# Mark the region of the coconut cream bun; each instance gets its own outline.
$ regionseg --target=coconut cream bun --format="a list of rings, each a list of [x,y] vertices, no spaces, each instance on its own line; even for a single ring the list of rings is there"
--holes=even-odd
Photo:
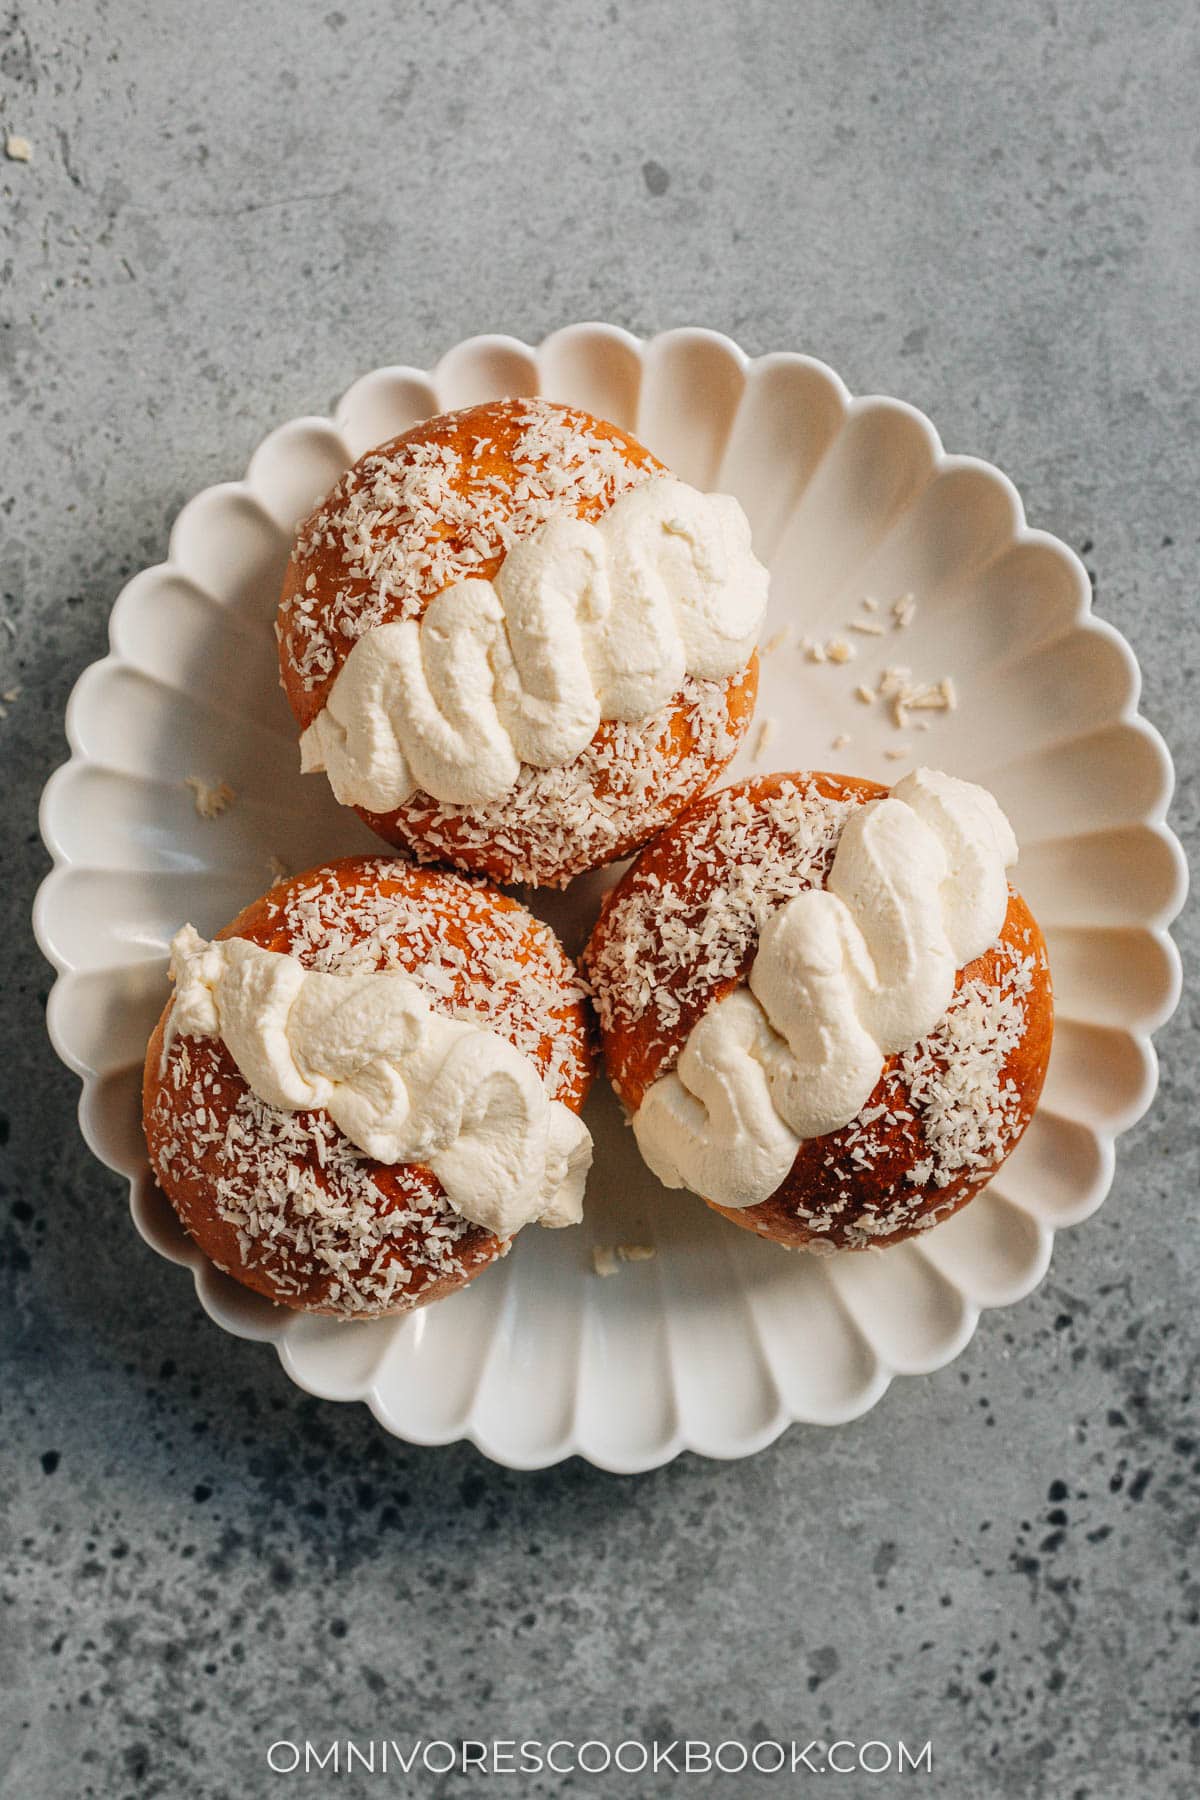
[[[365,455],[301,527],[284,582],[277,623],[282,683],[300,728],[302,769],[326,772],[334,792],[387,841],[433,860],[509,882],[564,885],[573,875],[630,854],[704,790],[731,759],[750,722],[757,688],[756,640],[766,604],[767,574],[751,550],[749,524],[736,500],[684,485],[627,433],[584,412],[534,398],[496,401],[426,421]]]
[[[331,863],[276,885],[210,942],[186,925],[171,945],[175,990],[149,1043],[143,1089],[144,1126],[155,1176],[198,1246],[227,1274],[284,1306],[349,1318],[404,1312],[453,1292],[506,1252],[515,1233],[530,1223],[559,1227],[579,1221],[592,1141],[578,1116],[592,1071],[588,1008],[578,975],[550,929],[484,883],[386,858],[358,857]]]
[[[691,1188],[732,1221],[791,1248],[856,1249],[899,1242],[957,1212],[994,1176],[1025,1130],[1040,1095],[1052,1038],[1051,983],[1044,940],[1032,915],[1006,878],[1018,850],[1006,817],[985,789],[921,768],[889,790],[873,782],[824,774],[776,774],[744,782],[700,799],[649,846],[608,897],[583,958],[599,1010],[607,1065],[646,1162],[667,1186]]]

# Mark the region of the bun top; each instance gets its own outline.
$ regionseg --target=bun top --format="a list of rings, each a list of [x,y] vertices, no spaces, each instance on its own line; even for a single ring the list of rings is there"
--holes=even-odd
[[[165,1186],[204,1228],[207,1253],[271,1297],[347,1316],[386,1312],[445,1282],[460,1283],[497,1252],[496,1240],[452,1205],[447,1187],[424,1161],[385,1162],[353,1142],[325,1108],[326,1089],[295,1111],[303,1091],[290,1089],[290,1106],[260,1098],[263,1071],[251,1065],[256,1049],[277,1060],[285,1045],[264,1042],[261,1014],[248,991],[237,1052],[206,1028],[231,1021],[208,1010],[201,979],[173,1032],[168,1014],[154,1040],[146,1069],[145,1120],[154,1166]],[[488,884],[388,857],[359,856],[329,863],[281,882],[240,914],[207,950],[248,957],[296,984],[352,997],[375,993],[380,979],[420,991],[419,1015],[474,1027],[479,1039],[502,1038],[528,1064],[546,1099],[544,1109],[526,1081],[531,1110],[559,1119],[580,1105],[592,1068],[585,995],[575,969],[550,929]],[[364,1023],[353,1008],[337,1050],[346,1053],[357,1078]],[[332,1084],[323,1042],[317,1068],[305,1064],[305,1079]],[[377,1098],[391,1085],[381,1065]]]
[[[594,521],[621,493],[665,469],[634,437],[586,412],[532,397],[489,402],[422,422],[362,456],[300,527],[286,576],[279,613],[280,651],[285,684],[302,728],[312,722],[354,644],[380,624],[419,618],[432,598],[451,583],[470,578],[492,580],[509,548],[559,512]]]
[[[954,996],[957,972],[988,950],[1003,929],[1008,908],[1007,865],[1016,860],[1017,843],[997,803],[982,787],[922,768],[900,781],[889,796],[860,804],[845,821],[823,887],[810,887],[760,918],[759,944],[747,981],[706,1012],[690,1032],[674,1069],[659,1077],[646,1092],[632,1122],[644,1158],[668,1186],[687,1186],[726,1207],[756,1206],[776,1192],[791,1168],[802,1140],[823,1137],[851,1123],[871,1098],[889,1056],[908,1050],[935,1029]]]

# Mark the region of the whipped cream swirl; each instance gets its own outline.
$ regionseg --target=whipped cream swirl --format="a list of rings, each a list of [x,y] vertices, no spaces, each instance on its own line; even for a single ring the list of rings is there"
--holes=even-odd
[[[419,619],[397,620],[375,627],[356,641],[333,683],[325,706],[301,737],[302,771],[326,770],[337,799],[379,813],[391,812],[421,789],[441,802],[474,805],[498,801],[515,786],[522,763],[545,769],[567,764],[586,748],[602,720],[636,721],[651,715],[678,691],[687,675],[719,681],[743,669],[753,651],[767,600],[768,573],[752,554],[749,523],[735,498],[704,494],[669,476],[631,487],[593,524],[561,512],[509,548],[494,581],[464,578],[438,592]]]
[[[798,894],[765,921],[748,983],[715,1004],[693,1027],[674,1070],[650,1086],[632,1122],[643,1157],[666,1186],[687,1187],[729,1208],[745,1208],[766,1200],[786,1178],[802,1141],[848,1126],[870,1099],[887,1057],[906,1050],[934,1029],[953,997],[957,971],[987,950],[1003,928],[1008,902],[1006,870],[1017,858],[1017,842],[999,805],[985,789],[942,773],[921,768],[898,782],[889,797],[865,804],[849,816],[824,888]]]
[[[556,1227],[579,1222],[592,1148],[590,1134],[574,1111],[548,1097],[536,1066],[512,1044],[492,1030],[435,1012],[418,983],[396,970],[339,975],[308,970],[294,957],[237,938],[208,942],[188,924],[172,940],[171,971],[177,985],[169,1034],[222,1038],[246,1083],[263,1102],[285,1110],[323,1109],[356,1146],[383,1163],[421,1163],[433,1171],[456,1213],[504,1239],[533,1221]]]

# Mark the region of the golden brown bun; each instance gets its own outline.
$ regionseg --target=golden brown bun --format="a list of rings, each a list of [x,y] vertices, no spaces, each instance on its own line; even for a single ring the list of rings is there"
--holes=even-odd
[[[561,885],[582,871],[620,859],[647,840],[711,783],[731,759],[750,722],[757,691],[758,660],[722,683],[688,681],[680,693],[648,719],[634,723],[603,721],[587,749],[565,767],[539,770],[524,765],[515,791],[484,807],[442,803],[422,791],[386,815],[354,809],[388,843],[410,849],[420,861],[442,862],[501,881]],[[466,573],[491,580],[500,568],[506,550],[498,527],[533,528],[520,513],[523,472],[514,458],[530,413],[527,400],[500,400],[424,421],[363,457],[300,529],[278,606],[281,681],[301,731],[315,719],[355,641],[340,622],[368,614],[373,625],[420,614],[446,583],[445,567],[379,605],[375,586],[345,547],[337,515],[385,460],[402,471],[432,451],[447,454],[447,487],[463,497],[495,477],[499,487],[488,491],[490,517],[474,524],[486,547]],[[613,453],[623,469],[668,472],[649,451],[621,429],[575,408],[554,407],[552,416]],[[372,525],[372,545],[403,542],[425,550],[433,539],[456,556],[467,542],[464,531],[442,518],[437,526],[385,520]],[[591,520],[608,510],[617,488],[575,502],[576,515]]]
[[[505,1251],[505,1242],[454,1215],[436,1178],[424,1165],[384,1165],[356,1151],[321,1111],[285,1113],[256,1101],[220,1038],[176,1037],[162,1060],[169,1001],[150,1041],[144,1072],[143,1115],[152,1168],[190,1235],[210,1259],[246,1286],[292,1309],[359,1317],[411,1310],[462,1287]],[[478,1018],[533,1057],[555,1097],[578,1112],[590,1083],[593,1058],[588,1010],[572,966],[551,932],[515,902],[483,884],[381,857],[354,857],[330,863],[276,885],[219,933],[296,955],[305,965],[336,969],[371,934],[379,948],[354,965],[412,971],[434,964],[442,977],[441,1005]],[[302,1209],[316,1194],[317,1212]]]
[[[766,1202],[741,1211],[708,1203],[737,1225],[790,1247],[862,1248],[898,1242],[951,1215],[980,1191],[1018,1142],[1038,1102],[1049,1058],[1053,1026],[1052,992],[1044,939],[1022,898],[1011,890],[1007,917],[998,943],[958,973],[955,999],[936,1031],[910,1052],[888,1058],[877,1087],[859,1118],[843,1130],[803,1142],[787,1179]],[[875,782],[820,773],[760,776],[698,800],[649,846],[608,897],[583,957],[600,1009],[606,1065],[623,1105],[635,1112],[649,1086],[673,1067],[693,1026],[709,1007],[747,979],[759,942],[748,914],[726,933],[724,962],[709,979],[686,953],[669,947],[695,941],[720,913],[736,865],[785,872],[794,842],[807,845],[809,886],[824,886],[846,810],[888,793]],[[1021,1008],[1009,1048],[992,1059],[986,1089],[948,1101],[940,1080],[948,1055],[943,1029],[973,1006],[986,1014],[1011,1002]],[[721,857],[720,850],[749,833],[754,855]],[[825,834],[794,830],[793,820],[828,817]],[[670,944],[655,922],[669,920]]]

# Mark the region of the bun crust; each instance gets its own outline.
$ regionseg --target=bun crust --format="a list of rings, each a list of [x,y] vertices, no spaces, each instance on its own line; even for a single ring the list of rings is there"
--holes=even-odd
[[[983,1188],[1018,1142],[1036,1107],[1048,1063],[1053,1029],[1052,989],[1044,939],[1024,901],[1011,888],[1007,916],[997,943],[957,974],[955,998],[936,1030],[909,1052],[887,1058],[879,1083],[858,1119],[839,1131],[802,1142],[788,1177],[766,1202],[740,1211],[707,1202],[742,1228],[792,1248],[858,1249],[898,1242],[949,1217]],[[606,1066],[625,1108],[636,1112],[649,1085],[673,1067],[693,1026],[708,1008],[746,980],[758,949],[753,890],[785,903],[785,874],[803,864],[801,887],[823,887],[848,810],[889,792],[875,782],[821,773],[761,776],[698,800],[651,844],[608,897],[583,958],[600,1010]],[[739,867],[757,871],[740,914],[728,901]],[[705,940],[719,947],[701,970],[682,946]],[[967,1063],[986,1072],[977,1079],[960,1076]]]
[[[143,1118],[153,1172],[190,1235],[209,1259],[244,1285],[291,1309],[362,1318],[412,1310],[462,1287],[507,1250],[508,1244],[453,1212],[436,1177],[424,1165],[385,1165],[356,1150],[322,1111],[287,1113],[266,1106],[252,1094],[221,1039],[178,1036],[163,1050],[173,1001],[167,1004],[149,1043],[143,1082]],[[278,884],[218,933],[295,955],[307,967],[422,971],[441,1009],[471,1015],[512,1041],[536,1062],[552,1097],[579,1111],[591,1080],[593,1057],[588,1010],[575,971],[551,932],[513,901],[481,883],[383,858],[355,857],[328,864]]]
[[[473,557],[465,574],[493,579],[505,556],[504,535],[525,535],[536,523],[528,509],[529,463],[521,442],[530,418],[529,401],[500,400],[424,421],[364,456],[301,527],[283,585],[278,618],[281,683],[302,732],[317,717],[362,628],[420,614],[456,573],[460,552]],[[758,659],[723,683],[687,679],[679,694],[646,720],[602,722],[591,743],[571,764],[544,770],[524,765],[515,791],[485,807],[444,803],[421,791],[388,814],[354,809],[387,843],[407,848],[422,862],[442,862],[504,882],[564,885],[573,875],[629,855],[710,784],[733,757],[752,717],[757,690]],[[467,528],[441,513],[417,520],[398,505],[392,517],[373,514],[371,547],[398,545],[431,567],[382,602],[354,541],[341,528],[340,511],[367,485],[382,459],[400,474],[433,458],[441,491],[462,499],[486,492],[486,511]],[[574,455],[588,446],[607,472],[599,490],[574,497],[576,515],[593,522],[622,490],[647,474],[669,473],[647,449],[621,429],[576,408],[548,407],[543,410]]]

